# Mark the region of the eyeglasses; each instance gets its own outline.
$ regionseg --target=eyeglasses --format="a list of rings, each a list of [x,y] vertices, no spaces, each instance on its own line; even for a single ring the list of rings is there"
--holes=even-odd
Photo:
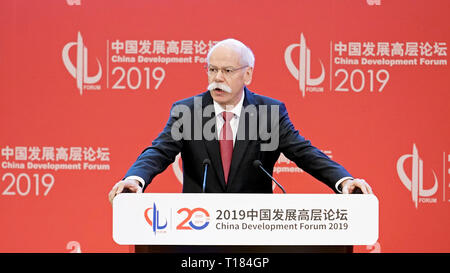
[[[213,66],[205,66],[208,76],[216,76],[220,70],[225,77],[229,77],[235,72],[244,68],[248,67],[248,65],[245,66],[239,67],[238,68],[228,67],[220,68]]]

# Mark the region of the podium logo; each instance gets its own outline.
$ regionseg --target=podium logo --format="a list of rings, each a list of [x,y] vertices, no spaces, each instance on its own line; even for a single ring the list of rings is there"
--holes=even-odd
[[[102,75],[102,71],[100,63],[97,58],[98,71],[95,76],[88,76],[88,52],[86,48],[83,43],[83,39],[79,31],[78,33],[77,42],[70,42],[65,45],[62,52],[62,56],[63,62],[66,68],[71,75],[76,79],[76,83],[77,87],[80,91],[80,95],[84,94],[83,93],[83,89],[94,89],[98,90],[101,88],[99,86],[85,85],[86,84],[92,84],[97,83],[100,79]],[[76,67],[72,62],[69,56],[69,52],[71,48],[76,45],[77,52],[76,63]]]
[[[165,219],[165,224],[161,225],[160,216],[160,212],[157,208],[155,203],[154,203],[152,208],[147,208],[144,213],[144,216],[148,224],[151,226],[154,233],[156,235],[157,231],[159,233],[164,232],[164,231],[167,227],[167,219]],[[149,216],[149,212],[152,211],[150,215],[152,216],[150,218]]]
[[[400,179],[406,188],[410,191],[412,196],[412,200],[417,208],[419,202],[424,203],[436,203],[438,199],[434,198],[425,198],[432,196],[437,192],[438,186],[438,181],[434,170],[432,170],[434,178],[434,184],[432,188],[428,189],[424,189],[423,182],[423,160],[419,156],[418,150],[415,144],[413,144],[413,149],[412,154],[407,154],[403,155],[398,159],[397,164],[397,172]],[[411,165],[411,176],[406,175],[404,167],[407,160],[409,160]]]
[[[209,224],[210,218],[208,211],[203,208],[198,208],[192,209],[186,208],[182,208],[177,211],[178,214],[183,214],[181,213],[186,212],[186,218],[185,218],[178,224],[176,229],[179,230],[202,230],[206,228]]]
[[[311,88],[320,85],[324,81],[325,75],[323,63],[319,58],[319,60],[321,67],[321,73],[319,77],[315,78],[311,78],[311,53],[310,49],[306,45],[306,41],[304,37],[303,33],[301,33],[300,40],[300,44],[291,44],[286,48],[284,57],[286,65],[288,69],[291,74],[299,83],[299,88],[302,93],[303,98],[306,91],[323,92],[323,87]],[[292,51],[299,46],[299,67],[297,68],[292,60]]]

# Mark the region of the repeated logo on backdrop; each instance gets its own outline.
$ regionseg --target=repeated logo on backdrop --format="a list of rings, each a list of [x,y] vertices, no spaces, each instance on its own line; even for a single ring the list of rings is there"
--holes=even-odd
[[[306,92],[335,92],[340,94],[365,92],[379,94],[386,92],[391,75],[392,68],[398,66],[416,68],[426,66],[447,67],[447,43],[443,41],[356,41],[327,41],[330,46],[329,56],[321,55],[316,52],[312,55],[311,50],[307,44],[305,36],[301,33],[299,43],[290,44],[285,50],[284,57],[286,66],[292,77],[298,81],[298,87],[304,99]],[[312,64],[321,68],[316,76],[311,76]],[[292,59],[292,52],[298,48],[299,54],[298,63]],[[329,57],[329,72],[325,68],[322,59]],[[326,72],[329,75],[328,90],[324,88]]]
[[[72,77],[75,78],[77,87],[80,91],[80,95],[84,94],[83,93],[83,89],[94,90],[99,90],[101,85],[92,85],[95,83],[99,82],[101,78],[102,74],[102,69],[99,61],[97,58],[98,71],[96,75],[90,76],[88,74],[88,51],[86,47],[83,42],[83,39],[79,31],[77,37],[77,42],[70,42],[65,45],[62,52],[62,56],[63,62],[66,68]],[[69,56],[69,52],[76,44],[76,62],[72,61]]]
[[[80,6],[81,4],[81,0],[66,0],[67,5],[72,6]]]
[[[410,191],[412,195],[412,199],[414,203],[416,208],[417,208],[419,200],[421,202],[436,203],[437,199],[428,197],[433,196],[437,191],[438,187],[438,182],[435,171],[432,170],[434,181],[432,188],[428,189],[424,189],[423,174],[423,160],[419,157],[418,150],[415,144],[413,146],[412,154],[407,154],[403,155],[398,159],[397,164],[397,169],[398,175],[401,181],[406,188]],[[404,166],[407,159],[411,159],[412,171],[410,176],[406,175]]]
[[[300,44],[293,44],[288,46],[285,51],[285,59],[286,65],[289,71],[294,78],[299,81],[299,88],[302,93],[302,97],[304,97],[306,91],[317,92],[323,92],[323,87],[315,87],[323,83],[325,77],[325,73],[323,64],[321,60],[319,60],[321,68],[320,76],[313,78],[311,76],[311,52],[306,43],[303,33],[300,36]],[[299,47],[300,54],[299,55],[299,66],[300,67],[296,68],[292,60],[292,50]]]
[[[106,60],[102,62],[96,59],[98,68],[96,74],[90,75],[88,71],[88,62],[93,61],[88,59],[88,50],[84,42],[81,32],[78,32],[76,42],[68,42],[62,50],[62,59],[66,69],[69,73],[76,81],[76,86],[79,90],[81,96],[83,91],[102,90],[102,85],[98,84],[102,78],[102,67],[106,67],[106,76],[104,80],[107,90],[121,90],[144,91],[158,90],[161,86],[166,78],[167,67],[173,64],[205,64],[207,51],[218,41],[206,40],[151,40],[147,38],[138,40],[120,39],[106,40]],[[76,60],[71,60],[70,52],[76,48]],[[100,41],[92,41],[97,43]]]
[[[405,154],[399,157],[396,168],[398,176],[405,188],[411,192],[411,198],[417,210],[419,203],[430,203],[437,204],[439,199],[435,197],[438,192],[440,182],[437,177],[436,171],[430,167],[424,168],[424,160],[420,157],[418,148],[414,143],[412,149],[412,154]],[[443,165],[442,186],[443,202],[450,201],[450,199],[446,201],[446,192],[450,186],[445,183],[445,179],[448,174],[450,174],[450,169],[446,169],[446,163],[450,162],[450,156],[447,158],[444,152],[443,157]],[[424,177],[432,177],[432,181],[425,181],[432,186],[428,188],[425,188]],[[411,173],[407,174],[405,170],[408,163],[410,170],[411,168]],[[432,175],[427,175],[432,173]]]
[[[55,184],[57,173],[63,173],[69,171],[73,172],[88,171],[108,171],[111,169],[110,162],[110,147],[50,146],[41,146],[31,145],[11,146],[7,145],[0,148],[1,168],[6,171],[2,176],[1,181],[7,183],[0,195],[19,196],[27,196],[31,195],[38,196],[47,196]],[[45,173],[40,172],[45,171]]]

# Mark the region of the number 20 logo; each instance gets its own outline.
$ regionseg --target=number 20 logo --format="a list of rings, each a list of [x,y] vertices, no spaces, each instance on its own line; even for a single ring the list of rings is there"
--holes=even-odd
[[[182,212],[187,212],[187,215],[185,219],[178,225],[176,229],[179,230],[190,230],[194,229],[197,230],[201,230],[205,228],[209,225],[210,216],[209,214],[205,209],[201,208],[190,209],[186,208],[182,208],[177,211],[178,214],[184,213]],[[203,223],[202,225],[198,225],[196,224],[200,224]]]

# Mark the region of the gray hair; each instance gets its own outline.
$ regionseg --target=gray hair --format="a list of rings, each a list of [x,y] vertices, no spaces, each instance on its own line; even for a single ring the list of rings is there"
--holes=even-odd
[[[243,65],[247,65],[253,68],[254,68],[255,58],[253,53],[250,48],[241,42],[235,39],[230,38],[220,41],[212,47],[210,49],[207,55],[207,63],[209,64],[210,57],[213,51],[217,48],[223,46],[221,47],[226,47],[231,49],[234,50],[239,53],[241,57],[241,61]]]

